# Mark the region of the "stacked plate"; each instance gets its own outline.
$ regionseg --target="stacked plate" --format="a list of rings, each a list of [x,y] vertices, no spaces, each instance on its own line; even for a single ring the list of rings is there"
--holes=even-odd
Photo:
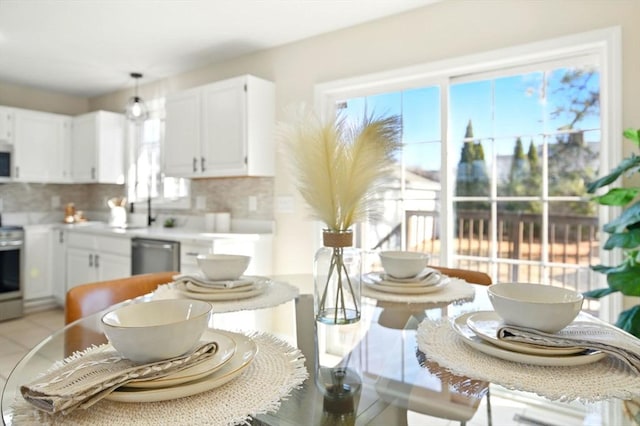
[[[552,366],[573,366],[587,364],[598,361],[606,356],[604,352],[588,350],[580,347],[568,347],[556,348],[502,340],[497,337],[498,330],[503,324],[502,319],[493,311],[481,311],[464,314],[452,320],[453,330],[471,347],[488,355],[510,361],[537,365]]]
[[[213,330],[209,329],[202,335],[201,342],[216,341],[218,348],[214,356],[202,362],[167,376],[147,381],[131,382],[113,391],[106,399],[114,401],[135,403],[164,401],[193,395],[219,387],[240,375],[252,362],[257,352],[257,346],[253,340],[244,335],[221,330]]]
[[[387,274],[375,272],[367,274],[363,276],[363,281],[366,286],[377,291],[400,294],[425,294],[438,291],[448,284],[449,279],[433,269],[429,268],[425,268],[422,272],[415,277],[402,279],[393,277]]]
[[[197,274],[174,276],[175,288],[181,293],[189,298],[210,301],[236,300],[254,297],[264,293],[270,284],[270,280],[266,277],[252,276],[242,276],[235,280],[215,281],[207,280],[203,275]]]

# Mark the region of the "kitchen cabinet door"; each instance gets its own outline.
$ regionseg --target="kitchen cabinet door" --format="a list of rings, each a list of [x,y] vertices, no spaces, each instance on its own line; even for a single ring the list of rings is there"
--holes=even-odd
[[[66,232],[62,229],[52,229],[50,233],[51,261],[51,272],[53,296],[60,305],[64,306],[65,302],[67,286],[66,282],[67,278],[66,243]]]
[[[124,183],[124,144],[125,124],[124,115],[105,111],[98,111],[73,118],[71,137],[71,179],[76,183],[103,183],[120,184]]]
[[[14,127],[13,129],[14,116],[13,109],[6,107],[0,107],[0,142],[8,143],[13,144]]]
[[[49,260],[49,247],[50,229],[46,227],[26,227],[24,249],[25,254],[24,265],[24,300],[31,300],[40,298],[51,297],[53,293],[52,282],[50,275]]]
[[[167,176],[178,177],[190,177],[201,174],[201,165],[205,161],[201,154],[200,146],[201,120],[200,94],[198,90],[191,90],[166,97],[165,106],[166,118],[163,157],[164,171]]]
[[[207,177],[252,176],[272,176],[275,171],[275,89],[273,83],[250,75],[246,75],[211,84],[203,88],[202,103],[202,152],[205,160],[202,174]]]
[[[116,279],[131,276],[131,261],[130,257],[111,254],[109,253],[97,253],[95,260],[98,273],[98,279],[99,281]]]
[[[67,291],[75,286],[83,284],[97,281],[97,270],[94,266],[94,253],[86,249],[72,247],[68,247],[66,254],[67,284]]]
[[[245,112],[246,100],[244,81],[235,81],[209,86],[204,89],[202,100],[203,104],[202,141],[202,173],[207,176],[224,175],[243,175],[246,171],[246,116]]]
[[[67,180],[66,155],[68,154],[70,117],[60,115],[20,109],[15,109],[14,115],[15,125],[14,150],[15,150],[14,175],[15,180],[27,182],[62,182]]]

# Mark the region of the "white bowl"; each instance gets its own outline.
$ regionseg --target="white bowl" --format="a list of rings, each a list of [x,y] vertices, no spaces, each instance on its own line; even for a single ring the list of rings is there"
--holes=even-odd
[[[382,251],[379,255],[385,273],[395,278],[399,278],[401,279],[414,277],[424,270],[430,258],[430,255],[425,253],[405,251]]]
[[[200,269],[208,279],[213,281],[230,280],[238,279],[247,269],[251,260],[251,256],[245,256],[238,254],[200,254],[197,258]]]
[[[186,353],[196,345],[207,326],[212,308],[208,302],[182,299],[173,299],[147,302],[129,305],[116,309],[105,314],[102,318],[103,329],[113,347],[124,356],[134,361],[143,363],[172,358]]]
[[[550,333],[555,333],[571,323],[580,312],[584,298],[582,294],[574,291],[549,285],[522,283],[498,283],[487,287],[488,296],[497,314],[508,324],[531,328]]]

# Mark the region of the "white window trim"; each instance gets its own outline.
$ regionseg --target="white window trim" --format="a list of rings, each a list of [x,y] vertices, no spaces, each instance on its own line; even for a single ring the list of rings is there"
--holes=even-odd
[[[489,75],[493,70],[520,67],[524,64],[560,60],[564,58],[591,55],[597,56],[601,75],[601,95],[602,138],[611,145],[602,153],[600,174],[604,174],[616,166],[622,159],[622,145],[621,141],[622,127],[621,117],[622,105],[622,56],[620,27],[612,27],[583,33],[454,58],[393,70],[317,84],[314,88],[314,99],[316,110],[324,117],[335,115],[334,104],[340,100],[386,92],[403,90],[430,85],[441,86],[441,124],[443,141],[448,141],[447,117],[449,92],[449,82],[452,78],[463,79],[465,75],[485,72]],[[603,317],[609,320],[616,317],[622,307],[622,297],[608,297],[601,300]],[[600,257],[605,264],[618,264],[621,259],[620,254],[601,250]],[[606,223],[620,211],[612,208],[599,208],[599,223]],[[448,166],[443,171],[443,187],[452,192],[452,168]],[[452,236],[453,226],[450,220],[446,222],[449,229],[442,230],[444,235]],[[452,217],[447,205],[443,205],[441,213],[446,217]],[[442,149],[443,158],[447,158],[447,151],[450,144],[446,142]],[[445,263],[453,253],[443,253]]]
[[[191,209],[191,196],[172,199],[163,197],[152,199],[152,209],[165,209],[186,210]],[[135,156],[136,142],[137,132],[141,131],[139,125],[127,120],[128,129],[127,134],[128,139],[127,158],[127,170],[132,166]],[[146,102],[151,117],[165,119],[164,99],[154,99]],[[135,210],[138,212],[147,212],[147,200],[135,200]],[[161,147],[160,158],[161,165],[164,164],[163,157],[165,152]],[[130,185],[129,178],[130,174],[126,173],[126,186]]]

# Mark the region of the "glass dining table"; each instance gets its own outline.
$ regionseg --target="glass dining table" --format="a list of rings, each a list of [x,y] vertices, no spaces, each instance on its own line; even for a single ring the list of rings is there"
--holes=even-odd
[[[430,359],[418,346],[417,335],[421,323],[426,320],[435,321],[455,317],[467,312],[491,309],[484,286],[469,284],[475,291],[472,297],[444,302],[424,303],[404,303],[384,301],[368,297],[363,297],[361,321],[348,325],[327,325],[316,322],[313,315],[312,277],[307,275],[273,277],[298,287],[301,294],[291,301],[269,308],[212,314],[210,328],[235,331],[268,333],[301,349],[309,377],[287,397],[281,400],[278,409],[252,416],[251,424],[260,425],[446,425],[462,424],[477,425],[583,425],[632,425],[623,414],[621,402],[615,399],[592,403],[558,402],[516,389],[508,389],[484,380],[454,374]],[[82,335],[99,344],[107,342],[99,325],[103,311],[81,319],[55,332],[32,349],[15,367],[8,377],[2,393],[1,408],[5,425],[21,424],[13,418],[15,401],[20,398],[20,388],[69,355],[69,342]],[[145,303],[154,297],[150,294],[123,303]]]

